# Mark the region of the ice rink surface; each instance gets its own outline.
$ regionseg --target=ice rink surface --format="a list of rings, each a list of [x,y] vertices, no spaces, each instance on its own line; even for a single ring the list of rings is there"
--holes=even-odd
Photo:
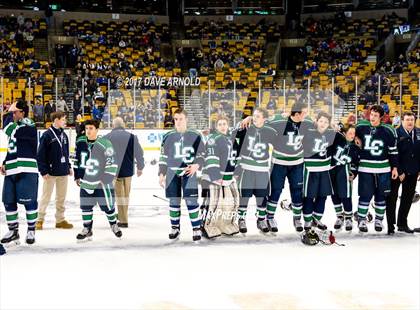
[[[20,206],[20,230],[22,245],[8,249],[8,253],[0,258],[0,309],[372,309],[420,309],[420,234],[410,235],[399,233],[389,238],[385,231],[377,234],[370,223],[368,235],[360,235],[356,227],[352,233],[340,232],[336,234],[337,241],[346,246],[327,245],[305,246],[293,229],[291,212],[279,209],[276,215],[280,230],[276,236],[257,233],[254,202],[249,209],[247,221],[249,232],[246,236],[223,237],[219,239],[193,244],[191,228],[184,206],[180,241],[172,243],[167,237],[170,228],[167,204],[152,195],[164,196],[163,190],[158,187],[157,166],[147,165],[141,178],[134,177],[129,212],[129,228],[124,230],[120,241],[112,234],[104,214],[96,207],[94,217],[93,241],[81,244],[76,242],[76,235],[82,228],[81,214],[78,201],[78,189],[74,182],[69,182],[66,218],[76,226],[71,230],[55,230],[54,205],[50,204],[44,230],[36,232],[36,245],[25,246],[26,225],[23,210]],[[420,227],[420,206],[418,202],[410,209],[409,226]],[[332,228],[335,220],[334,208],[329,198],[323,222]],[[6,228],[4,210],[1,206],[0,234],[5,234]],[[147,154],[151,158],[157,158],[156,154]],[[282,199],[288,197],[287,189]]]

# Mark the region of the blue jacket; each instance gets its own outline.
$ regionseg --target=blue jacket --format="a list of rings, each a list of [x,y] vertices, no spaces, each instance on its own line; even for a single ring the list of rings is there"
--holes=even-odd
[[[138,170],[142,170],[145,164],[144,163],[143,150],[139,143],[137,136],[129,132],[122,128],[114,128],[110,133],[105,136],[112,144],[115,151],[115,162],[118,166],[117,178],[129,177],[133,176],[134,172],[134,159],[136,162]]]
[[[69,175],[69,170],[71,169],[71,165],[69,159],[69,144],[68,137],[63,129],[57,129],[52,126],[47,130],[41,136],[37,154],[38,170],[42,176],[48,174],[52,176],[62,176]],[[62,148],[60,145],[52,131],[53,129],[56,135],[62,142]],[[62,157],[64,157],[65,161],[64,163],[60,162]]]
[[[414,143],[412,139],[402,126],[396,129],[398,138],[397,146],[398,150],[399,174],[404,173],[410,175],[417,175],[420,170],[420,128],[413,128],[414,134]]]

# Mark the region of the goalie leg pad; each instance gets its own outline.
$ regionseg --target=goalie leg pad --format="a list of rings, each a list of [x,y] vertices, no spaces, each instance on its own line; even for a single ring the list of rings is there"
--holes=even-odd
[[[217,226],[217,221],[218,213],[220,213],[220,210],[218,210],[218,204],[219,196],[222,190],[220,186],[212,184],[210,184],[209,189],[208,208],[204,224],[204,229],[206,234],[209,238],[213,238],[221,235],[221,231]]]
[[[237,212],[239,205],[239,194],[235,181],[228,186],[223,186],[221,190],[221,195],[219,196],[218,209],[222,215],[219,217],[217,217],[217,226],[221,232],[227,235],[231,235],[239,233],[239,228],[236,221],[237,216]]]

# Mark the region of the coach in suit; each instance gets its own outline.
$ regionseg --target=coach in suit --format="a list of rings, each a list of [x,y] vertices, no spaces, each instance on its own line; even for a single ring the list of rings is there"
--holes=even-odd
[[[402,117],[402,125],[397,128],[398,144],[398,158],[399,166],[398,170],[399,174],[399,178],[392,180],[391,187],[391,192],[387,199],[387,210],[388,234],[392,235],[395,231],[394,223],[396,223],[399,231],[407,233],[413,233],[414,231],[408,227],[407,219],[415,192],[416,184],[420,169],[420,129],[415,127],[415,115],[411,112],[405,112]],[[402,191],[398,216],[396,221],[396,206],[398,195],[398,191],[402,183]]]
[[[108,139],[112,142],[115,152],[116,163],[118,166],[118,175],[115,184],[116,199],[118,210],[118,226],[124,228],[128,228],[128,213],[129,197],[131,189],[131,180],[134,173],[134,164],[136,161],[137,171],[137,176],[141,177],[144,164],[143,150],[139,142],[137,136],[125,130],[125,124],[121,117],[116,117],[113,121],[113,128],[111,132],[104,137]]]

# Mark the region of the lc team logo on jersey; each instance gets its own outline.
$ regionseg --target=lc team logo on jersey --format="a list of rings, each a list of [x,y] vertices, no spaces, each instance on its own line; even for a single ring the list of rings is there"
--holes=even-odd
[[[255,158],[262,158],[264,157],[266,153],[265,153],[267,146],[265,143],[255,143],[256,137],[249,137],[249,143],[247,149],[248,151],[252,152],[252,156]]]
[[[365,138],[365,142],[364,149],[370,152],[372,156],[379,156],[382,154],[383,150],[383,145],[384,147],[383,141],[375,139],[374,140],[372,135],[366,135]]]
[[[195,154],[194,148],[190,146],[184,147],[182,147],[182,143],[180,142],[176,142],[174,143],[175,151],[175,156],[173,156],[177,159],[182,159],[182,161],[186,164],[191,164],[194,160],[194,152]]]
[[[302,147],[302,142],[303,136],[301,135],[295,135],[295,133],[293,132],[288,132],[287,135],[288,135],[287,146],[293,147],[294,150],[297,151]]]
[[[99,170],[99,161],[95,159],[89,158],[88,157],[88,153],[86,152],[81,152],[81,162],[80,167],[84,169],[85,169],[85,174],[89,176],[95,176],[98,174]]]
[[[318,152],[320,156],[325,156],[327,152],[327,148],[329,144],[328,142],[327,142],[323,139],[316,139],[314,140],[315,144],[314,148],[312,150],[314,154],[318,154]]]
[[[351,162],[351,158],[348,155],[344,154],[345,148],[339,147],[338,145],[336,155],[335,153],[334,158],[340,165],[344,165],[347,164]]]

